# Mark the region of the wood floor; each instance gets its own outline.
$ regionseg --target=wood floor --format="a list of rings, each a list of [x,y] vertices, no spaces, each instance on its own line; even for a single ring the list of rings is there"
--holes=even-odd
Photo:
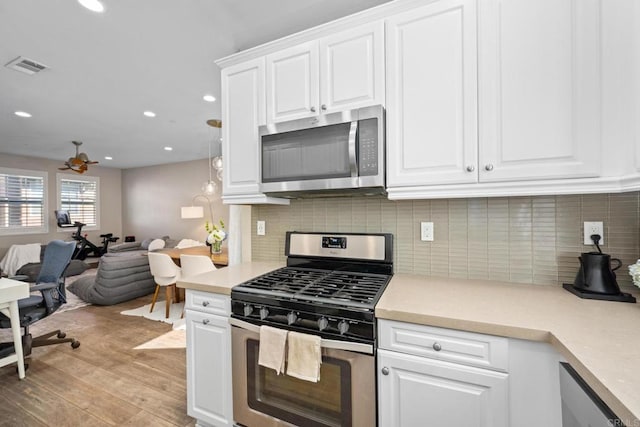
[[[0,368],[0,426],[105,426],[109,425],[128,426],[194,426],[196,421],[187,416],[185,349],[133,350],[136,346],[171,330],[171,325],[143,318],[121,315],[121,311],[139,307],[150,302],[149,296],[110,307],[90,306],[56,314],[37,323],[32,329],[33,336],[60,328],[81,342],[81,346],[74,350],[67,344],[33,349],[26,378],[19,381],[14,365]]]

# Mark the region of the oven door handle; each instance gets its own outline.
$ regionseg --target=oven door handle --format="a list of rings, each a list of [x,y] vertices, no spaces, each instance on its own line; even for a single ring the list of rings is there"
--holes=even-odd
[[[369,344],[360,343],[336,340],[326,339],[322,338],[321,341],[321,346],[324,348],[348,351],[352,351],[369,354],[374,354],[373,349],[373,345]],[[258,334],[260,333],[260,326],[241,320],[229,317],[229,324]]]

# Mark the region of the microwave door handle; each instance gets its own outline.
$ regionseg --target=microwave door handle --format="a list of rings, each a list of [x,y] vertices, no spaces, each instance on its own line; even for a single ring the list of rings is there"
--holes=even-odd
[[[348,150],[350,167],[351,177],[358,177],[358,168],[356,152],[356,140],[358,121],[352,121],[350,126],[348,144]]]

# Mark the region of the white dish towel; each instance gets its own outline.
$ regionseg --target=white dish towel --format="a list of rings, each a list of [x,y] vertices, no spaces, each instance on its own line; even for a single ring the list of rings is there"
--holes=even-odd
[[[287,375],[311,382],[318,382],[320,379],[320,369],[322,360],[321,355],[321,338],[318,336],[294,332],[289,332],[288,339]]]
[[[270,368],[275,370],[277,374],[284,373],[285,367],[285,354],[288,331],[264,325],[260,326],[260,335],[259,356],[258,365]]]

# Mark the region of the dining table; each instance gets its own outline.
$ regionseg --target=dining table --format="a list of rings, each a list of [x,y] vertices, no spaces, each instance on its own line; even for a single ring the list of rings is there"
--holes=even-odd
[[[9,318],[10,320],[14,346],[14,352],[4,357],[0,358],[0,367],[16,362],[18,367],[18,374],[20,379],[25,378],[25,370],[20,321],[19,317],[18,300],[29,297],[29,283],[7,278],[0,278],[0,312]]]
[[[216,253],[212,254],[209,246],[193,246],[195,247],[181,248],[164,248],[156,251],[156,252],[168,254],[177,265],[180,265],[180,254],[209,256],[217,268],[228,266],[228,250],[224,246],[221,253]]]

